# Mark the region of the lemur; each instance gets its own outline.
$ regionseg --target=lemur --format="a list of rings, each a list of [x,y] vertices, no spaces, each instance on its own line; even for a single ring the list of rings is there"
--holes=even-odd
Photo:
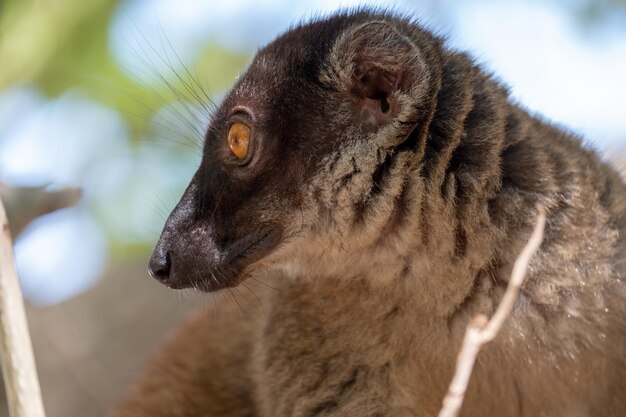
[[[517,302],[499,335],[479,355],[461,412],[461,416],[625,416],[626,406],[626,187],[621,177],[575,136],[533,115],[510,99],[507,89],[464,53],[455,51],[415,21],[387,12],[361,10],[341,12],[297,25],[260,50],[213,115],[205,137],[201,164],[168,220],[148,265],[153,276],[168,287],[217,292],[255,279],[271,286],[234,315],[223,302],[213,306],[217,313],[197,313],[169,338],[113,414],[117,417],[271,417],[356,416],[363,417],[436,416],[454,371],[455,359],[468,322],[478,313],[492,314],[506,287],[512,265],[532,231],[539,202],[548,214],[543,244],[533,259]]]

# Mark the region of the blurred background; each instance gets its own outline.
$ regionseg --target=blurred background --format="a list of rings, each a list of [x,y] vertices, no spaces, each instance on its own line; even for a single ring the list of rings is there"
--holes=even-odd
[[[418,17],[425,26],[446,37],[449,47],[470,51],[482,65],[509,86],[514,98],[532,111],[583,136],[587,143],[618,164],[626,153],[626,0],[521,1],[437,0],[384,2],[321,0],[210,1],[200,0],[0,0],[0,182],[6,188],[41,187],[50,192],[80,187],[82,194],[68,196],[66,202],[78,204],[38,218],[16,236],[16,259],[28,312],[48,417],[101,416],[120,395],[162,337],[189,310],[207,302],[210,296],[168,290],[147,277],[146,261],[165,220],[199,163],[202,135],[209,116],[208,96],[216,103],[250,61],[255,50],[302,19],[357,5],[383,6]],[[27,194],[11,208],[13,216],[26,216],[34,197]],[[233,293],[233,302],[248,302],[245,294]],[[0,417],[7,413],[0,399]]]

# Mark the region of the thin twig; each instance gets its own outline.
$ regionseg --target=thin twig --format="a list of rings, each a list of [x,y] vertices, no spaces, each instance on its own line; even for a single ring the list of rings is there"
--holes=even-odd
[[[39,187],[10,187],[0,182],[0,198],[3,202],[10,225],[12,235],[16,237],[36,218],[51,212],[75,205],[79,200],[81,196],[81,190],[76,188],[69,188],[53,191],[47,190],[45,186]]]
[[[11,237],[4,207],[0,200],[0,356],[7,395],[10,417],[45,417],[29,332],[27,325],[22,296],[14,264]]]
[[[539,205],[537,220],[531,237],[515,262],[506,291],[495,313],[489,321],[485,315],[480,315],[474,318],[468,326],[462,346],[457,358],[456,370],[440,411],[438,417],[455,417],[459,414],[464,398],[475,361],[478,354],[483,345],[494,339],[506,319],[512,310],[525,277],[530,260],[540,246],[543,239],[546,218],[544,208]]]

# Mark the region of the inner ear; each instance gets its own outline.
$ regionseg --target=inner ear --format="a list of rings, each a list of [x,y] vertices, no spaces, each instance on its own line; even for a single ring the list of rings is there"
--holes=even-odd
[[[395,71],[383,68],[371,62],[361,62],[356,65],[353,77],[352,84],[352,93],[357,103],[360,107],[360,114],[363,121],[378,126],[384,125],[392,121],[399,111],[399,107],[397,97],[393,94],[399,89],[400,79],[399,74]]]
[[[394,121],[402,111],[406,98],[418,81],[422,68],[420,54],[413,42],[385,21],[373,21],[352,28],[343,35],[333,49],[331,57],[342,90],[348,93],[357,113],[365,126],[377,128],[387,125]]]

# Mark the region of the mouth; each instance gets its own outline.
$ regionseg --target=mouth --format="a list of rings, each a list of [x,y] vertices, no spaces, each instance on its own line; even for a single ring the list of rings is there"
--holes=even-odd
[[[273,228],[269,229],[262,229],[249,234],[228,246],[225,252],[222,263],[225,265],[231,265],[231,267],[240,266],[246,266],[266,256],[278,243],[280,239],[281,233],[278,228]]]
[[[208,266],[203,275],[206,279],[195,280],[184,283],[180,283],[175,287],[182,288],[194,288],[203,292],[213,292],[224,289],[234,287],[238,285],[245,280],[246,276],[243,272],[245,268],[267,256],[279,243],[282,233],[280,228],[265,228],[253,232],[231,243],[225,250],[218,266]]]

